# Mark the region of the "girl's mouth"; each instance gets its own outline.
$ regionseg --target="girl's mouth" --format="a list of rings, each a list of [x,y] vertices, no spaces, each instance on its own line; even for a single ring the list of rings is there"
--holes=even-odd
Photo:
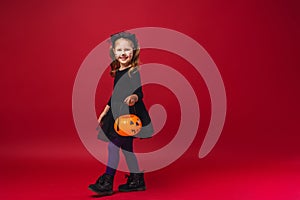
[[[122,56],[124,57],[119,57],[120,60],[125,61],[129,58],[126,56]]]

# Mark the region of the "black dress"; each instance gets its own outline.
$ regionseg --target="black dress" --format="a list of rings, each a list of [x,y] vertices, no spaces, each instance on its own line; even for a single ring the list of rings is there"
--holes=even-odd
[[[140,132],[133,137],[143,138],[147,138],[152,137],[154,131],[149,114],[147,110],[143,101],[143,95],[141,83],[140,74],[138,70],[136,69],[129,71],[130,68],[125,68],[127,69],[117,71],[114,80],[114,87],[112,95],[109,100],[107,104],[110,108],[108,112],[103,119],[102,124],[102,130],[100,130],[104,132],[99,132],[99,134],[105,134],[111,141],[117,137],[122,137],[115,132],[114,127],[113,128],[115,119],[121,115],[128,114],[135,114],[141,119],[142,123],[142,128]],[[138,101],[133,106],[129,106],[124,103],[125,98],[135,93],[138,97]]]

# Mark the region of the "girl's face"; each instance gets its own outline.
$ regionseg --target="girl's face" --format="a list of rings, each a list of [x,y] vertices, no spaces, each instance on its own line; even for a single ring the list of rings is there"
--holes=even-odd
[[[130,40],[122,38],[120,38],[115,41],[114,49],[113,50],[115,55],[115,59],[119,61],[121,65],[122,66],[128,66],[129,65],[131,60],[133,56],[133,44]]]

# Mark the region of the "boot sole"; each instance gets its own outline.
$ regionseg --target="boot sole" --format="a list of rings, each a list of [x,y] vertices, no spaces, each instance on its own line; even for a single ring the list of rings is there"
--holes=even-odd
[[[97,189],[90,186],[89,185],[88,189],[102,196],[108,196],[113,194],[113,191],[102,192],[102,191],[97,190]]]
[[[124,189],[120,189],[117,191],[122,192],[126,192],[139,191],[145,191],[146,189],[146,187],[141,187],[143,188],[128,189],[129,190]]]

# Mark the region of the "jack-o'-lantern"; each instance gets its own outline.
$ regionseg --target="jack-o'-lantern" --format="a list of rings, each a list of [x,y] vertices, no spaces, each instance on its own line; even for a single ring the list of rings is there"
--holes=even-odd
[[[133,136],[137,134],[138,134],[142,127],[142,123],[139,117],[133,114],[128,114],[126,115],[122,115],[115,120],[114,126],[114,130],[121,136]]]

